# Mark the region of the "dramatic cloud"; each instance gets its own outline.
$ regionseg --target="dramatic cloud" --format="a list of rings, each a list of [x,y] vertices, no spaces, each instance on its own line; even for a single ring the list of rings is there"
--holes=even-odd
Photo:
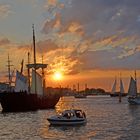
[[[137,0],[96,0],[71,0],[67,1],[61,0],[47,0],[43,1],[36,1],[37,7],[31,7],[35,10],[41,11],[35,20],[35,21],[39,20],[39,25],[36,26],[42,28],[40,34],[44,34],[44,39],[39,40],[36,44],[37,48],[38,55],[38,60],[40,63],[43,55],[44,62],[49,64],[47,73],[51,73],[60,68],[65,74],[73,74],[78,73],[85,70],[86,71],[96,69],[139,69],[140,37],[140,2]],[[4,50],[4,44],[6,48],[6,53],[13,50],[17,52],[15,56],[20,53],[25,51],[31,45],[28,41],[26,45],[22,45],[14,44],[5,39],[0,39],[1,50],[5,51]],[[7,11],[10,9],[7,5]],[[26,25],[24,21],[21,22]],[[22,10],[26,13],[25,9]],[[32,9],[29,6],[28,9]],[[14,60],[14,56],[10,56],[13,57]]]
[[[81,57],[81,61],[84,63],[83,68],[83,69],[90,70],[97,69],[95,70],[99,69],[106,70],[125,69],[140,69],[140,66],[137,65],[139,61],[140,57],[138,53],[132,54],[128,57],[122,58],[124,59],[119,59],[118,57],[118,53],[120,53],[123,51],[120,48],[118,49],[115,50],[117,51],[107,51],[109,50],[105,51],[106,50],[102,51],[91,52],[87,52]],[[89,60],[91,61],[86,61]]]
[[[57,14],[54,19],[50,20],[47,20],[44,25],[42,31],[47,34],[51,31],[52,33],[52,30],[56,31],[54,30],[58,31],[61,25],[61,19],[59,14]]]
[[[46,0],[45,6],[44,7],[47,12],[46,15],[47,15],[47,19],[52,19],[55,15],[59,13],[60,10],[64,8],[67,3],[68,2],[61,2],[61,0]]]
[[[138,62],[138,58],[140,41],[140,14],[139,16],[140,10],[139,8],[140,4],[139,0],[130,1],[132,0],[110,0],[106,1],[102,0],[72,0],[67,4],[67,8],[63,7],[62,9],[56,10],[56,6],[58,1],[52,1],[51,6],[55,8],[53,9],[56,13],[50,21],[45,22],[43,30],[50,38],[57,43],[59,47],[68,48],[76,48],[68,55],[72,58],[76,59],[79,64],[78,67],[82,67],[84,69],[92,69],[96,68],[101,69],[117,69],[121,68],[124,69],[128,68],[130,69],[139,68],[139,66],[135,63],[135,65],[132,65],[134,62]]]

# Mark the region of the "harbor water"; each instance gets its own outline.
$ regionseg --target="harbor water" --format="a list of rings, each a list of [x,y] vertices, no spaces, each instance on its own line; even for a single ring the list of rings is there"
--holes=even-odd
[[[140,140],[140,106],[129,105],[127,101],[127,97],[123,97],[120,104],[118,97],[102,96],[89,96],[83,99],[71,97],[62,97],[58,103],[55,109],[45,110],[41,110],[33,112],[9,113],[0,113],[0,140]],[[80,126],[61,126],[54,127],[56,126],[50,126],[47,118],[66,109],[71,109],[73,108],[77,109],[81,109],[86,112],[87,120],[87,124]]]

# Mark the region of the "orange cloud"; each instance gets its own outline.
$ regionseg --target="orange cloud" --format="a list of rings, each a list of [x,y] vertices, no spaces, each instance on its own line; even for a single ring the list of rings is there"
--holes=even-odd
[[[60,31],[60,35],[65,35],[67,33],[75,34],[79,36],[83,36],[84,34],[84,30],[82,26],[79,22],[75,21],[73,21],[65,25],[62,25]]]
[[[58,1],[56,0],[48,0],[48,4],[54,6],[56,6]]]
[[[47,9],[47,11],[51,16],[55,16],[58,12],[60,10],[64,8],[65,7],[64,3],[57,0],[46,0],[46,3],[44,7],[46,11]],[[51,18],[50,17],[50,19],[51,19]]]
[[[72,54],[74,50],[72,49],[74,48],[59,48],[55,50],[51,50],[51,51],[47,53],[45,57],[47,58],[46,61],[50,63],[49,64],[47,71],[48,73],[52,73],[58,70],[62,72],[67,75],[68,74],[77,72],[79,71],[75,70],[75,67],[78,67],[79,63],[78,65],[79,62],[77,58],[78,57],[71,57]],[[74,71],[76,72],[73,72]]]
[[[47,20],[43,26],[43,27],[42,31],[46,33],[46,34],[50,32],[51,31],[56,30],[54,29],[59,29],[61,25],[61,18],[59,14],[56,14],[54,19],[48,20]]]

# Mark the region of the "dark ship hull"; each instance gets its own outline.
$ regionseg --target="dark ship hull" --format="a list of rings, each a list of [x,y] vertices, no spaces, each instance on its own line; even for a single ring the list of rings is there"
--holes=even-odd
[[[2,108],[2,112],[20,112],[31,111],[35,111],[39,109],[48,109],[55,108],[55,106],[59,100],[60,96],[59,95],[47,96],[38,97],[37,94],[28,94],[24,92],[4,92],[0,93],[0,101]]]
[[[118,92],[117,92],[113,94],[110,94],[111,97],[117,97],[121,94]],[[121,93],[122,98],[123,97],[128,95],[125,93]]]
[[[54,109],[56,104],[57,104],[60,98],[60,95],[51,95],[49,96],[45,95],[47,96],[42,96],[38,97],[37,103],[38,101],[37,105],[38,103],[38,109]]]
[[[2,107],[2,111],[5,112],[18,112],[29,111],[33,111],[37,110],[37,95],[35,94],[29,94],[22,92],[4,92],[0,93],[0,102]]]

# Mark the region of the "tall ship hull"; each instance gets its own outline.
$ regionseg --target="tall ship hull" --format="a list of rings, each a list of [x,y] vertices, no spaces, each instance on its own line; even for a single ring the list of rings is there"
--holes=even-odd
[[[54,109],[56,104],[57,104],[60,98],[60,95],[53,95],[49,96],[41,96],[37,98],[37,108],[40,109]]]
[[[38,97],[37,94],[29,94],[25,92],[3,92],[1,93],[0,94],[0,101],[2,108],[2,112],[18,112],[31,111],[35,111],[39,109],[50,109],[55,108],[55,106],[58,102],[60,98],[60,95],[55,95],[57,94],[53,95],[43,96]]]
[[[20,112],[27,111],[36,111],[38,107],[37,104],[37,95],[35,94],[28,94],[24,92],[3,92],[1,93],[0,94],[0,102],[2,107],[2,111],[5,112],[18,112],[22,111]]]

